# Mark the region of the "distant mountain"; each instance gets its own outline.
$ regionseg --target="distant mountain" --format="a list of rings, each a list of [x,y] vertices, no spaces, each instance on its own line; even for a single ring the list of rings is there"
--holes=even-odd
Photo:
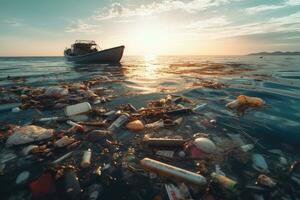
[[[300,52],[286,52],[277,51],[273,52],[266,52],[252,53],[247,55],[257,55],[261,56],[272,55],[300,55]]]

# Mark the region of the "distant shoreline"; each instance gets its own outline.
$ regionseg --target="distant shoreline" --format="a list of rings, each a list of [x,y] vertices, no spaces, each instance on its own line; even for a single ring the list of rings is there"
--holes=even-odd
[[[290,55],[288,56],[293,55],[300,55],[300,52],[286,52],[277,51],[273,52],[266,52],[252,53],[247,55],[263,56],[272,55],[277,55],[275,56],[280,55]]]

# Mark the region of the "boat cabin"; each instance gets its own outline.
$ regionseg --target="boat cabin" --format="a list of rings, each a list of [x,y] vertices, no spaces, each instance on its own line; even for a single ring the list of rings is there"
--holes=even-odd
[[[71,54],[76,56],[77,55],[82,55],[90,53],[97,52],[98,50],[98,45],[94,42],[96,41],[88,40],[76,40],[74,44],[72,44],[71,49]]]

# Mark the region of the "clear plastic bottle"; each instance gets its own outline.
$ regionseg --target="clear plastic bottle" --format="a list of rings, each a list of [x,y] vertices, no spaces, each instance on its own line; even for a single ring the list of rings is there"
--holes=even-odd
[[[126,113],[124,113],[120,115],[108,128],[108,130],[113,131],[117,130],[119,128],[126,123],[129,119],[129,115]]]

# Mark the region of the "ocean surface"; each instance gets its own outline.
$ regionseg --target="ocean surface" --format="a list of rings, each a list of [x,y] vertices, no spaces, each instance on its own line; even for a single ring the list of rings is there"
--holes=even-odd
[[[16,57],[0,58],[0,127],[9,124],[23,125],[29,123],[35,118],[57,116],[64,116],[64,109],[51,109],[47,110],[27,109],[12,113],[13,109],[21,104],[18,95],[6,94],[7,89],[13,90],[22,87],[46,87],[89,80],[96,76],[108,81],[101,82],[100,86],[113,95],[112,101],[100,105],[112,109],[122,104],[130,103],[137,108],[145,107],[149,101],[164,98],[167,94],[179,95],[189,98],[196,105],[205,103],[209,105],[197,115],[185,116],[184,121],[185,126],[171,131],[171,134],[178,134],[190,139],[194,133],[201,132],[222,137],[227,133],[236,134],[247,133],[268,149],[280,149],[285,150],[289,149],[288,160],[292,160],[299,156],[300,124],[300,56],[163,56],[159,57],[153,56],[129,56],[123,58],[120,64],[115,65],[107,64],[77,64],[66,62],[63,57]],[[243,114],[228,109],[225,105],[240,95],[247,95],[261,98],[265,101],[266,105],[260,108],[246,110]],[[23,161],[18,163],[19,170],[10,175],[2,176],[0,187],[12,195],[19,189],[15,186],[11,186],[15,181],[18,174],[26,167]],[[118,184],[105,190],[108,199],[120,199],[122,195],[128,193],[128,188]],[[130,134],[129,131],[121,130],[117,135],[118,140],[126,147],[135,143],[135,134]],[[41,169],[31,168],[36,173],[40,173]],[[3,144],[0,149],[5,149]]]
[[[146,105],[149,100],[153,100],[163,97],[168,94],[178,94],[190,98],[197,104],[208,103],[208,107],[203,113],[203,118],[209,120],[214,119],[220,132],[225,131],[235,133],[244,131],[256,137],[270,145],[278,145],[285,143],[291,145],[300,143],[300,56],[265,56],[261,58],[257,56],[163,56],[159,57],[153,56],[128,56],[123,58],[120,65],[98,64],[74,64],[65,61],[63,57],[14,57],[0,58],[0,87],[8,87],[24,85],[35,87],[57,85],[63,83],[89,79],[94,76],[106,76],[116,81],[104,85],[113,90],[117,97],[106,105],[112,107],[124,103],[130,103],[139,108]],[[262,98],[266,103],[266,107],[247,112],[242,115],[238,115],[225,107],[226,103],[234,99],[241,94]],[[18,105],[18,103],[0,104],[0,122],[22,124],[29,122],[36,113],[29,109],[18,113],[11,112],[12,108]],[[218,83],[225,87],[212,88],[202,83]],[[61,111],[48,111],[43,114],[47,116],[54,116],[53,112],[62,112]],[[205,132],[207,128],[199,126],[197,130]]]

